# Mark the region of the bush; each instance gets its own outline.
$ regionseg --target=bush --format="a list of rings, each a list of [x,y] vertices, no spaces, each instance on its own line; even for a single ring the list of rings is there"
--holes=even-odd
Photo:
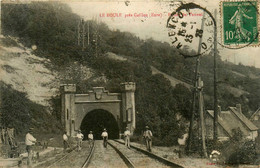
[[[229,164],[254,164],[257,158],[255,144],[253,141],[247,141],[243,143],[236,143],[235,146],[235,151],[228,157],[226,162]]]
[[[0,121],[2,126],[5,127],[11,127],[15,128],[16,132],[19,134],[25,134],[29,127],[34,127],[37,132],[58,132],[60,127],[57,121],[49,114],[44,106],[37,104],[33,102],[28,99],[26,94],[15,90],[9,85],[4,84],[6,83],[0,82],[1,107],[0,110]]]

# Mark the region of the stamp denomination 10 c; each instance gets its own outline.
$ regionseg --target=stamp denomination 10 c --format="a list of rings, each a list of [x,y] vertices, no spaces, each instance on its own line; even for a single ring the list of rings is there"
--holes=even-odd
[[[259,32],[258,21],[259,17],[258,12],[258,5],[257,0],[253,0],[255,1],[222,1],[220,4],[221,13],[222,19],[222,42],[226,47],[235,48],[242,48],[248,46],[255,46],[259,44]]]

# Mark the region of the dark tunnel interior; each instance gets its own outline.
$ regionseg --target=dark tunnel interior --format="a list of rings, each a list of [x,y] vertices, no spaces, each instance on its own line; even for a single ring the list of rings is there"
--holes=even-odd
[[[111,139],[117,139],[119,136],[119,130],[117,122],[113,115],[109,112],[101,109],[97,109],[90,112],[86,115],[82,121],[80,129],[84,135],[84,140],[86,140],[89,133],[91,131],[93,132],[94,138],[95,140],[99,140],[102,139],[101,135],[103,131],[104,128],[106,128],[108,133],[108,138]]]

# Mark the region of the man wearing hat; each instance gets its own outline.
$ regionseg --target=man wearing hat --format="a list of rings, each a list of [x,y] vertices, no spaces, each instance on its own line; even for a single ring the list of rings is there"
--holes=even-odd
[[[104,128],[104,130],[101,135],[103,139],[103,144],[106,149],[107,145],[108,135],[106,128]]]
[[[93,145],[93,142],[94,138],[91,130],[89,134],[88,135],[89,147],[90,149]]]
[[[126,145],[129,149],[130,147],[130,134],[131,134],[127,126],[126,129],[124,132],[125,142],[125,147]]]
[[[32,161],[32,155],[33,157],[32,152],[33,151],[32,146],[35,145],[36,141],[36,140],[33,136],[32,134],[33,130],[33,128],[30,128],[27,133],[25,139],[26,150],[28,154],[28,157],[27,164],[30,168],[31,167]]]
[[[148,125],[147,127],[146,125],[145,130],[143,134],[143,136],[145,140],[146,146],[148,151],[151,152],[152,142],[152,134],[151,129],[150,131]]]
[[[81,132],[81,130],[78,130],[77,137],[77,143],[78,151],[82,150],[81,149],[82,143],[82,139],[83,141],[84,136]]]
[[[64,131],[63,138],[64,152],[65,152],[68,146],[70,146],[68,142],[68,138],[67,133],[68,132]]]

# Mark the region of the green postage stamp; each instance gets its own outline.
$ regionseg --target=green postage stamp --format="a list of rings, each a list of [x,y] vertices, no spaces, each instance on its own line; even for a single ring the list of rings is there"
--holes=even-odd
[[[255,46],[259,44],[259,21],[258,4],[257,0],[253,0],[255,1],[223,1],[220,3],[222,28],[222,43],[226,46],[228,46],[234,48],[238,48],[248,46]]]

